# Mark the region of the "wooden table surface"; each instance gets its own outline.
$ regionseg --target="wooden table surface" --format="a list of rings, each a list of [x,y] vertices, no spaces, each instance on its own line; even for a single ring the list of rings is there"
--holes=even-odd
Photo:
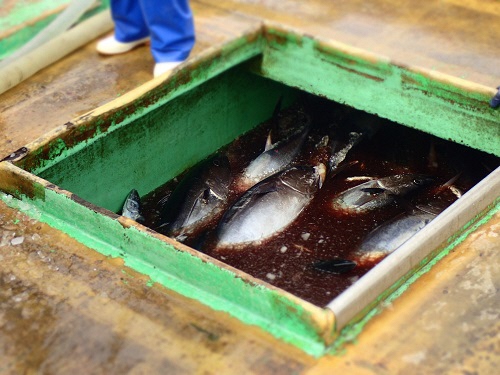
[[[13,374],[23,373],[66,374],[72,371],[96,374],[125,373],[209,374],[232,373],[257,374],[330,374],[334,373],[381,374],[496,374],[500,365],[500,273],[499,250],[500,214],[478,229],[365,326],[360,335],[339,354],[316,359],[254,327],[245,325],[225,313],[217,312],[157,285],[146,286],[147,279],[124,266],[120,259],[109,259],[82,245],[66,235],[0,203],[0,373]],[[379,0],[372,1],[200,0],[191,2],[195,15],[197,42],[193,55],[218,46],[245,32],[259,28],[265,21],[278,22],[313,35],[340,41],[386,56],[402,64],[425,67],[493,87],[500,85],[500,2],[443,0],[422,2]],[[97,55],[93,42],[0,96],[0,157],[5,156],[50,130],[142,84],[151,78],[153,61],[146,46],[121,56],[105,57]]]

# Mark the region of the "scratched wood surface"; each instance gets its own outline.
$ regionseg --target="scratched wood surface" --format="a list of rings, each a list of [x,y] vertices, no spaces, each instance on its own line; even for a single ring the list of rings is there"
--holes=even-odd
[[[483,226],[418,280],[401,296],[370,321],[354,342],[346,347],[342,354],[315,359],[255,328],[156,285],[148,286],[146,279],[127,268],[118,260],[105,258],[63,234],[0,203],[0,373],[117,373],[219,374],[225,373],[266,374],[324,374],[341,373],[376,374],[496,374],[500,365],[500,298],[500,263],[497,256],[499,249],[500,213]],[[378,0],[369,2],[203,0],[193,2],[198,40],[193,55],[228,40],[246,30],[258,27],[263,20],[277,22],[383,54],[402,63],[430,68],[493,87],[500,85],[500,3],[496,1],[436,1],[420,2]],[[41,72],[24,83],[0,96],[0,155],[4,156],[66,121],[118,96],[150,79],[153,63],[147,48],[140,48],[124,56],[106,58],[96,55],[94,42]]]

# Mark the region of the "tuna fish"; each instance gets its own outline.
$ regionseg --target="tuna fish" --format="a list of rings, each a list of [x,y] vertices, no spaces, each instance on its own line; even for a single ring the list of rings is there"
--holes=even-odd
[[[387,205],[393,202],[396,196],[403,196],[432,182],[434,180],[426,175],[412,174],[400,174],[373,180],[361,184],[347,190],[334,197],[332,202],[333,208],[350,212],[364,212]]]
[[[308,116],[305,127],[288,138],[271,145],[270,136],[268,137],[264,151],[245,168],[240,179],[237,184],[240,190],[245,191],[259,182],[270,176],[287,168],[289,165],[298,154],[307,137],[310,127],[311,120]]]
[[[189,236],[203,229],[223,211],[226,206],[231,180],[231,175],[229,162],[226,156],[215,156],[203,162],[192,170],[179,184],[161,210],[160,221],[157,230],[180,241],[184,241]]]
[[[141,203],[140,198],[138,192],[133,188],[128,195],[123,206],[122,211],[122,216],[130,218],[136,221],[141,223],[144,221],[144,217],[141,214]]]
[[[217,247],[237,247],[241,245],[257,244],[280,232],[290,225],[311,200],[320,188],[327,168],[321,163],[318,167],[306,166],[291,167],[262,181],[251,188],[230,208],[226,211],[217,228]]]
[[[435,199],[428,202],[414,206],[408,206],[408,211],[400,214],[378,226],[367,235],[353,254],[353,260],[338,260],[332,261],[333,269],[340,269],[350,262],[360,265],[367,262],[376,261],[391,253],[401,246],[427,225],[448,206],[447,201],[443,201],[439,199]],[[460,177],[460,173],[447,182],[431,191],[437,196],[444,194],[447,189],[459,199],[461,195],[461,191],[452,184]],[[457,190],[460,194],[457,195]]]
[[[351,259],[346,259],[336,258],[317,262],[311,265],[317,270],[335,274],[341,274],[349,271],[357,266],[362,266],[368,263],[379,260],[394,251],[402,245],[428,224],[432,220],[437,216],[437,213],[427,212],[419,209],[415,209],[411,212],[401,214],[386,222],[377,227],[367,235],[354,253]]]
[[[368,260],[376,260],[392,252],[402,245],[428,224],[432,220],[436,217],[436,214],[416,209],[410,213],[403,213],[375,228],[363,241],[356,252],[356,258],[359,258],[358,263]]]

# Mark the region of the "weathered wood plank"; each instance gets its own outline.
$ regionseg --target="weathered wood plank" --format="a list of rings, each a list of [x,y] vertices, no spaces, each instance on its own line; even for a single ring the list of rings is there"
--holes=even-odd
[[[73,53],[61,61],[54,64],[0,96],[0,155],[0,159],[52,129],[69,121],[73,118],[104,104],[152,79],[153,61],[148,47],[137,48],[129,53],[117,56],[99,56],[95,50],[95,41]],[[193,3],[193,7],[196,17],[197,42],[191,56],[195,56],[207,49],[221,44],[245,32],[261,27],[258,20],[200,4]]]

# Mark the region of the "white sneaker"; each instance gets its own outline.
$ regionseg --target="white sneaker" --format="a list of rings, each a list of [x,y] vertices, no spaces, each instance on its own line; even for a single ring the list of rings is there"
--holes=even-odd
[[[135,41],[129,42],[121,42],[117,40],[114,35],[109,36],[103,39],[98,42],[96,48],[99,53],[106,55],[112,55],[119,54],[127,52],[140,45],[146,43],[149,39],[149,37],[143,38]]]
[[[161,75],[171,71],[176,67],[182,63],[182,61],[178,62],[164,62],[156,63],[154,69],[154,77],[157,77]]]

